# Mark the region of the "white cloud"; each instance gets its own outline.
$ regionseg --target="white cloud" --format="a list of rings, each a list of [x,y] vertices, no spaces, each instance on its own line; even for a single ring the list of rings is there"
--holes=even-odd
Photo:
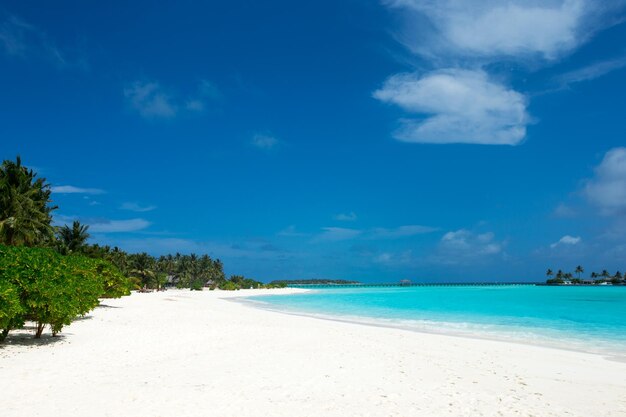
[[[587,182],[583,190],[584,194],[589,201],[600,209],[603,214],[607,215],[622,214],[626,213],[626,148],[622,147],[618,147],[611,150],[606,153],[600,165],[595,168],[595,176]]]
[[[394,75],[373,95],[380,100],[397,105],[419,117],[401,121],[401,127],[393,134],[396,139],[407,142],[441,144],[454,143],[516,145],[524,140],[529,119],[526,96],[490,78],[487,73],[490,64],[515,61],[536,64],[556,60],[572,52],[593,36],[595,32],[622,21],[625,0],[608,0],[601,2],[588,0],[382,0],[385,5],[398,12],[404,23],[396,38],[425,61],[422,65],[436,70],[423,74],[411,73]],[[564,76],[563,82],[575,82],[597,77],[624,64],[616,61],[581,70]]]
[[[84,222],[89,225],[90,232],[97,233],[107,233],[130,232],[138,231],[147,228],[152,223],[140,218],[135,219],[121,220],[115,220],[101,219]]]
[[[201,80],[196,93],[187,97],[181,98],[163,88],[158,82],[148,81],[135,81],[124,88],[123,93],[129,105],[143,117],[148,119],[161,118],[172,118],[182,112],[197,113],[204,111],[207,105],[206,100],[216,98],[218,95],[217,89],[209,82],[205,80]]]
[[[477,234],[465,229],[448,232],[442,238],[440,242],[437,260],[443,263],[449,263],[451,264],[460,263],[478,258],[483,258],[500,254],[502,253],[504,244],[495,240],[495,235],[491,232]]]
[[[124,88],[124,95],[133,109],[139,112],[144,118],[170,118],[175,116],[178,111],[178,107],[171,96],[163,91],[160,85],[155,82],[147,82],[137,81]]]
[[[405,225],[395,228],[374,228],[372,231],[372,239],[393,239],[418,235],[423,234],[431,233],[437,231],[438,229],[433,227],[418,225]]]
[[[382,88],[374,92],[374,97],[382,101],[397,105],[408,112],[422,114],[423,118],[403,121],[403,127],[394,135],[397,139],[408,142],[445,144],[443,143],[464,143],[502,145],[517,145],[524,139],[529,118],[526,109],[526,99],[524,95],[490,80],[483,70],[446,69],[431,72],[421,76],[414,74],[397,74],[387,79]]]
[[[127,210],[137,212],[145,212],[152,211],[156,209],[156,206],[152,205],[146,206],[142,206],[134,202],[125,202],[119,207],[123,210]]]
[[[65,185],[61,186],[55,186],[51,187],[51,192],[59,194],[91,194],[96,195],[105,193],[105,191],[100,189],[94,188],[85,188],[77,187],[69,185]]]
[[[580,237],[575,237],[568,235],[564,235],[559,241],[552,244],[549,246],[553,249],[556,248],[560,246],[566,246],[564,245],[570,246],[579,244],[582,240],[582,238]]]
[[[398,253],[390,252],[384,252],[374,257],[373,260],[376,263],[384,265],[389,267],[404,266],[410,265],[415,263],[416,261],[411,250],[407,250]]]
[[[276,138],[272,136],[268,135],[261,134],[257,134],[253,136],[252,143],[255,147],[265,150],[270,150],[274,148],[279,145],[280,141]]]
[[[443,56],[484,58],[505,56],[520,58],[536,55],[546,59],[554,59],[571,51],[586,41],[593,31],[609,23],[600,17],[607,9],[611,10],[620,5],[622,1],[608,1],[600,4],[587,0],[509,0],[505,2],[493,0],[385,0],[386,4],[393,8],[400,9],[405,14],[406,24],[402,39],[414,52],[427,56]]]
[[[352,239],[360,235],[362,231],[355,229],[344,228],[336,227],[322,227],[323,232],[317,235],[313,240],[316,242],[330,242],[347,240]]]
[[[357,215],[353,212],[349,212],[351,213],[340,213],[334,216],[334,219],[340,221],[356,221],[357,219]]]
[[[560,84],[565,85],[586,81],[589,81],[603,76],[609,73],[626,67],[626,57],[598,62],[588,66],[563,74],[558,77],[557,80]]]

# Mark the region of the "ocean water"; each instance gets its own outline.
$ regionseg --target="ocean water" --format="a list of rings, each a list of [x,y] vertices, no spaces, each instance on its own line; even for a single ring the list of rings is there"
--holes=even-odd
[[[247,298],[260,307],[292,313],[378,325],[397,327],[418,331],[505,340],[599,353],[626,358],[626,287],[597,286],[593,287],[503,286],[461,286],[433,287],[380,287],[316,289],[310,292],[290,295],[267,295]]]

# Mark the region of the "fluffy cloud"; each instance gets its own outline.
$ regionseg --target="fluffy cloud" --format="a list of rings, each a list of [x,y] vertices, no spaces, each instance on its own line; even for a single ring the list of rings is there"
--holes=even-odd
[[[503,56],[523,58],[532,55],[539,55],[546,59],[553,59],[574,49],[585,41],[601,21],[598,16],[605,10],[622,1],[609,1],[601,5],[585,0],[512,0],[504,2],[495,0],[388,0],[384,2],[391,7],[402,10],[406,13],[406,27],[403,33],[403,40],[414,52],[427,56],[477,57],[481,58]]]
[[[178,111],[178,107],[171,96],[164,92],[159,84],[155,82],[145,82],[137,81],[128,86],[124,90],[124,95],[133,109],[137,111],[142,116],[146,118],[170,118],[175,116]]]
[[[144,81],[135,81],[124,88],[123,93],[130,107],[137,112],[143,117],[148,119],[163,118],[172,118],[182,112],[195,113],[204,111],[206,107],[206,100],[217,98],[218,94],[216,89],[212,84],[205,80],[201,80],[197,92],[189,97],[181,98],[175,95],[162,87],[158,82]]]
[[[501,254],[503,250],[503,243],[495,241],[495,235],[491,232],[477,234],[465,229],[448,232],[442,238],[440,242],[438,259],[443,262],[448,263],[459,263],[478,258],[482,258]]]
[[[571,246],[579,244],[582,240],[582,238],[580,237],[574,237],[569,235],[565,235],[558,241],[550,245],[552,249],[556,248],[560,246]]]
[[[611,150],[606,153],[600,165],[595,168],[595,176],[586,183],[583,192],[586,197],[589,201],[600,209],[603,214],[607,215],[626,214],[626,148],[620,147]]]
[[[374,92],[374,97],[382,101],[397,105],[408,112],[422,114],[424,118],[403,121],[403,127],[395,133],[395,137],[400,140],[410,142],[443,144],[448,143],[467,143],[501,145],[517,145],[524,139],[529,118],[526,111],[526,98],[521,94],[491,80],[483,70],[446,69],[431,72],[421,76],[414,74],[400,74],[390,77],[384,84],[382,88]]]
[[[412,265],[416,263],[416,259],[415,259],[411,250],[407,250],[400,252],[396,253],[392,252],[384,252],[374,257],[373,260],[375,263],[384,265],[388,267],[396,267]]]
[[[260,149],[266,150],[270,150],[274,148],[280,144],[279,140],[273,136],[261,134],[257,134],[253,136],[252,145]]]
[[[382,88],[374,93],[374,97],[386,102],[395,104],[420,117],[400,121],[402,126],[394,135],[396,139],[408,142],[441,144],[458,143],[501,145],[517,145],[524,139],[529,121],[526,96],[490,79],[486,72],[489,64],[513,60],[524,62],[543,63],[556,60],[573,51],[589,39],[595,32],[620,21],[625,0],[608,0],[600,3],[589,0],[456,0],[382,0],[385,5],[398,12],[404,23],[396,37],[435,71],[424,74],[398,74],[390,77]],[[574,82],[599,76],[620,66],[621,61],[603,63],[566,75],[561,82]]]
[[[106,192],[100,189],[94,188],[85,188],[77,187],[70,185],[64,185],[62,186],[55,186],[51,187],[51,192],[59,194],[91,194],[95,195],[99,194],[103,194]]]

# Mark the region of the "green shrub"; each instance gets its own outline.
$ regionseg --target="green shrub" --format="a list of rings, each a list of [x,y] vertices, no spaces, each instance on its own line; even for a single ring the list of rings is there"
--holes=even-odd
[[[229,291],[238,290],[239,288],[234,282],[230,281],[223,281],[225,282],[221,283],[220,282],[219,289]]]
[[[190,290],[195,291],[202,291],[203,287],[203,282],[200,280],[192,280],[190,284]]]
[[[120,272],[119,269],[109,262],[100,260],[94,260],[95,268],[98,275],[103,281],[103,292],[100,298],[121,298],[119,297],[130,295],[130,291],[133,287],[133,283]]]
[[[0,280],[3,284],[0,288],[0,318],[8,323],[1,326],[5,335],[10,329],[21,326],[25,320],[34,321],[38,327],[34,337],[40,337],[45,326],[50,324],[53,334],[59,333],[64,325],[70,324],[75,318],[86,314],[98,305],[100,297],[119,297],[129,293],[129,281],[111,264],[102,260],[96,260],[82,256],[63,256],[51,249],[0,246]],[[19,308],[15,307],[15,295],[19,301]]]
[[[8,281],[7,277],[0,276],[0,341],[4,340],[11,329],[23,326],[23,313],[24,311],[20,302],[19,291],[12,283]]]

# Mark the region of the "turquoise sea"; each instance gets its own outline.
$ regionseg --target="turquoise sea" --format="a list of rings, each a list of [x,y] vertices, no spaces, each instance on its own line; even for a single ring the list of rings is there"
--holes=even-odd
[[[418,331],[515,341],[626,357],[626,287],[597,286],[591,287],[507,286],[425,286],[421,287],[381,287],[316,289],[306,293],[290,295],[271,295],[252,297],[247,299],[261,307],[292,313],[378,325],[397,327]]]

